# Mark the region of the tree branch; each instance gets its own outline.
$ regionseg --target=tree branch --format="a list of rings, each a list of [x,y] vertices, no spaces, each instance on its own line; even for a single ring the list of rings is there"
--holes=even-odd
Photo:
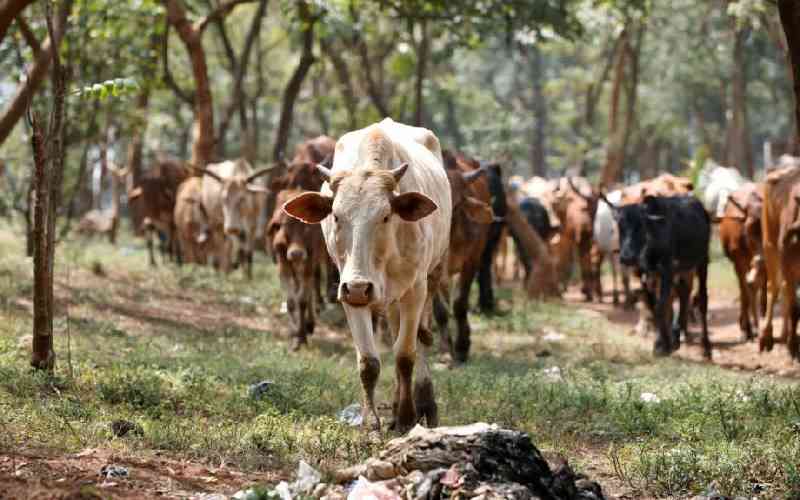
[[[229,0],[218,5],[216,9],[203,18],[195,22],[194,29],[201,34],[207,27],[210,22],[226,17],[235,7],[241,4],[253,2],[257,0]]]
[[[11,24],[14,20],[29,4],[33,3],[34,0],[0,0],[0,40],[2,40]]]
[[[34,58],[38,58],[41,51],[41,47],[39,43],[31,29],[29,25],[21,14],[17,16],[16,20],[21,33],[26,42],[31,48],[33,52]]]
[[[175,94],[178,98],[190,106],[194,106],[194,93],[182,90],[175,80],[169,68],[168,50],[168,46],[170,23],[167,23],[163,37],[162,50],[162,58],[161,56],[165,83]]]

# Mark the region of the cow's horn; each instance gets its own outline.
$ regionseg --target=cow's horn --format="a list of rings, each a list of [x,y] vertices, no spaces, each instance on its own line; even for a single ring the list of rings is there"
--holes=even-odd
[[[473,182],[479,178],[486,173],[485,167],[481,167],[481,168],[468,172],[462,174],[463,180],[468,184]]]
[[[395,182],[399,182],[400,180],[406,172],[408,167],[409,166],[407,162],[405,163],[404,163],[398,167],[391,170],[391,172],[394,178]]]
[[[213,172],[204,168],[199,167],[192,165],[191,168],[196,172],[206,175],[215,180],[221,183],[223,182],[222,178],[220,176]]]
[[[617,209],[618,207],[614,204],[608,200],[605,194],[601,189],[599,192],[599,198],[611,208],[613,209]]]
[[[265,175],[277,168],[280,165],[276,164],[259,170],[247,177],[246,182],[248,184],[258,177]]]
[[[572,190],[582,198],[588,201],[593,201],[591,198],[583,194],[575,185],[572,176],[567,176],[567,180],[569,185]]]
[[[332,173],[330,169],[321,164],[316,164],[315,166],[316,168],[324,178],[324,179],[328,181],[331,179]]]

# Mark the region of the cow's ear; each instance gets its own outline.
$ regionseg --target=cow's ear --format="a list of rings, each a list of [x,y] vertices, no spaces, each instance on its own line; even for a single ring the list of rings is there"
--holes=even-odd
[[[415,222],[425,217],[438,208],[435,202],[421,193],[417,192],[408,192],[396,196],[392,198],[391,204],[393,212],[400,216],[404,220],[410,222]]]
[[[481,224],[491,224],[494,220],[494,215],[491,207],[482,201],[470,196],[466,196],[463,201],[463,207],[468,218],[474,222]]]
[[[305,192],[295,197],[288,201],[283,205],[282,210],[288,215],[308,224],[315,224],[320,222],[324,219],[331,213],[332,209],[333,198],[316,192]]]

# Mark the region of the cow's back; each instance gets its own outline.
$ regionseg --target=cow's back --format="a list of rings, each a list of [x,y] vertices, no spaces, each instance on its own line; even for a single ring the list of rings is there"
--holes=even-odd
[[[764,189],[764,197],[762,217],[762,224],[763,240],[765,247],[775,251],[779,248],[779,241],[781,229],[781,216],[784,209],[790,206],[790,197],[792,190],[796,184],[800,183],[800,166],[791,165],[771,172],[766,179]]]
[[[611,252],[618,249],[619,243],[617,225],[611,208],[605,202],[600,202],[597,207],[594,223],[594,237],[600,249],[605,253]],[[618,204],[622,196],[622,191],[617,190],[608,194],[606,197],[611,203]]]

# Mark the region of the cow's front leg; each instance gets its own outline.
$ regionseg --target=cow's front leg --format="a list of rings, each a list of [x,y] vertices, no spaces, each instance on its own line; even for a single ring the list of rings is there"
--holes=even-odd
[[[394,345],[396,369],[395,412],[395,429],[401,433],[408,431],[418,421],[412,392],[413,372],[416,358],[418,330],[427,295],[427,284],[419,279],[410,290],[397,302],[397,312],[399,316],[398,335]]]
[[[367,428],[370,415],[374,416],[375,420],[374,430],[380,430],[380,420],[375,403],[375,390],[380,372],[380,361],[377,349],[374,341],[372,323],[372,312],[366,307],[354,307],[343,303],[347,320],[356,349],[360,378],[364,395],[364,403],[362,407],[363,426]]]
[[[692,276],[679,278],[676,285],[677,292],[679,300],[679,313],[672,325],[672,340],[673,350],[677,350],[680,345],[680,338],[682,333],[688,342],[688,324],[691,292]]]
[[[668,309],[672,307],[671,292],[673,278],[670,272],[662,272],[660,278],[659,296],[657,297],[655,315],[655,320],[657,327],[657,337],[654,346],[654,356],[667,356],[673,352],[673,343],[671,339],[669,319],[670,315]]]

